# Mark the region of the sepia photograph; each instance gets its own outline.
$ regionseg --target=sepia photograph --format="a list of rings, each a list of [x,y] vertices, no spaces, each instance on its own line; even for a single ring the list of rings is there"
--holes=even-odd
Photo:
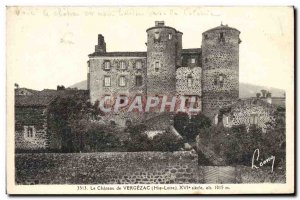
[[[294,7],[199,7],[193,6],[159,7],[36,7],[8,6],[6,10],[6,52],[7,145],[7,194],[246,194],[294,194],[294,13]]]

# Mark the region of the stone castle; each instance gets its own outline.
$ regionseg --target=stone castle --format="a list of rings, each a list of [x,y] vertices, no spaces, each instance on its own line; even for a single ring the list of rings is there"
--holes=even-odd
[[[164,21],[156,21],[155,26],[147,29],[147,40],[146,44],[147,48],[147,52],[107,52],[105,39],[100,33],[98,36],[98,43],[95,47],[95,52],[89,55],[88,66],[88,88],[91,102],[94,103],[104,96],[122,95],[131,96],[139,95],[144,96],[153,95],[158,96],[162,95],[194,97],[200,106],[200,110],[206,115],[212,118],[217,114],[220,108],[227,106],[237,101],[239,97],[239,45],[241,41],[239,37],[240,33],[237,29],[224,25],[213,28],[202,33],[202,48],[182,49],[182,37],[183,33],[172,27],[166,26]],[[112,119],[122,116],[122,120],[116,120],[121,123],[127,121],[134,121],[132,116],[119,115],[108,117]]]

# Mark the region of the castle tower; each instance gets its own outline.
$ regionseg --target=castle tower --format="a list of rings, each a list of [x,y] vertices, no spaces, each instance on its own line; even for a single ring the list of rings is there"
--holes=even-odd
[[[147,34],[147,95],[176,95],[176,68],[181,65],[182,36],[182,33],[171,27],[165,26],[164,21],[156,21],[154,27],[149,28],[146,30]]]
[[[225,106],[229,105],[238,100],[239,96],[239,45],[241,41],[239,38],[240,31],[234,28],[231,28],[226,25],[221,25],[221,26],[208,30],[202,34],[202,67],[203,71],[202,80],[203,89],[202,98],[202,103],[203,113],[212,119],[217,114],[219,109]]]

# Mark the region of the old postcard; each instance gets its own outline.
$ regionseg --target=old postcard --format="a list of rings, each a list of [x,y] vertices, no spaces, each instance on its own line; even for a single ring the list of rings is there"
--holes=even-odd
[[[7,194],[294,194],[294,186],[294,7],[288,7],[82,7],[16,7],[7,7],[6,26],[7,92]]]

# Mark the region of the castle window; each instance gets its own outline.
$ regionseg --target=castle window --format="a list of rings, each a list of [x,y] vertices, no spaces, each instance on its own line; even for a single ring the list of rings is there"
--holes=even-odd
[[[205,39],[208,39],[208,35],[206,33],[204,36]]]
[[[110,61],[105,61],[104,64],[104,69],[106,70],[110,70]]]
[[[186,100],[185,98],[185,107],[187,108],[189,105],[189,96]]]
[[[136,86],[141,86],[143,81],[142,82],[142,77],[143,76],[140,75],[136,76]]]
[[[169,40],[173,39],[172,38],[172,34],[170,32],[168,36]]]
[[[110,106],[112,102],[111,97],[110,95],[105,95],[104,98],[104,105],[106,106]]]
[[[160,65],[159,61],[156,61],[155,64],[155,72],[158,72],[160,67]]]
[[[119,81],[119,86],[123,86],[122,87],[126,86],[126,81],[125,76],[120,76]]]
[[[219,77],[219,81],[220,87],[223,87],[224,82],[224,78],[223,75],[220,75]]]
[[[253,125],[259,124],[258,123],[258,115],[256,114],[251,114],[250,118],[249,121],[250,119],[250,124]]]
[[[160,37],[160,36],[159,32],[155,32],[154,36],[157,41]]]
[[[104,79],[104,86],[106,87],[110,87],[111,85],[111,77],[109,76],[105,76]]]
[[[136,64],[136,69],[141,69],[142,67],[142,62],[141,61],[137,61]]]
[[[24,138],[29,139],[31,139],[35,137],[35,127],[33,126],[24,126]]]
[[[191,62],[193,65],[196,61],[196,59],[195,58],[191,58]]]
[[[218,83],[218,78],[216,76],[214,79],[214,85],[217,85]]]
[[[193,80],[191,75],[190,75],[187,77],[187,81],[188,87],[192,87],[193,83]]]
[[[154,42],[160,42],[160,36],[159,32],[155,32],[154,37]]]
[[[116,124],[117,123],[113,120],[110,120],[110,125],[115,126]]]
[[[126,65],[124,61],[121,61],[120,64],[120,69],[122,70],[126,69]]]
[[[228,125],[229,123],[229,117],[228,116],[224,116],[224,125]]]
[[[221,42],[225,42],[224,34],[225,33],[221,32],[219,38],[220,43]]]

